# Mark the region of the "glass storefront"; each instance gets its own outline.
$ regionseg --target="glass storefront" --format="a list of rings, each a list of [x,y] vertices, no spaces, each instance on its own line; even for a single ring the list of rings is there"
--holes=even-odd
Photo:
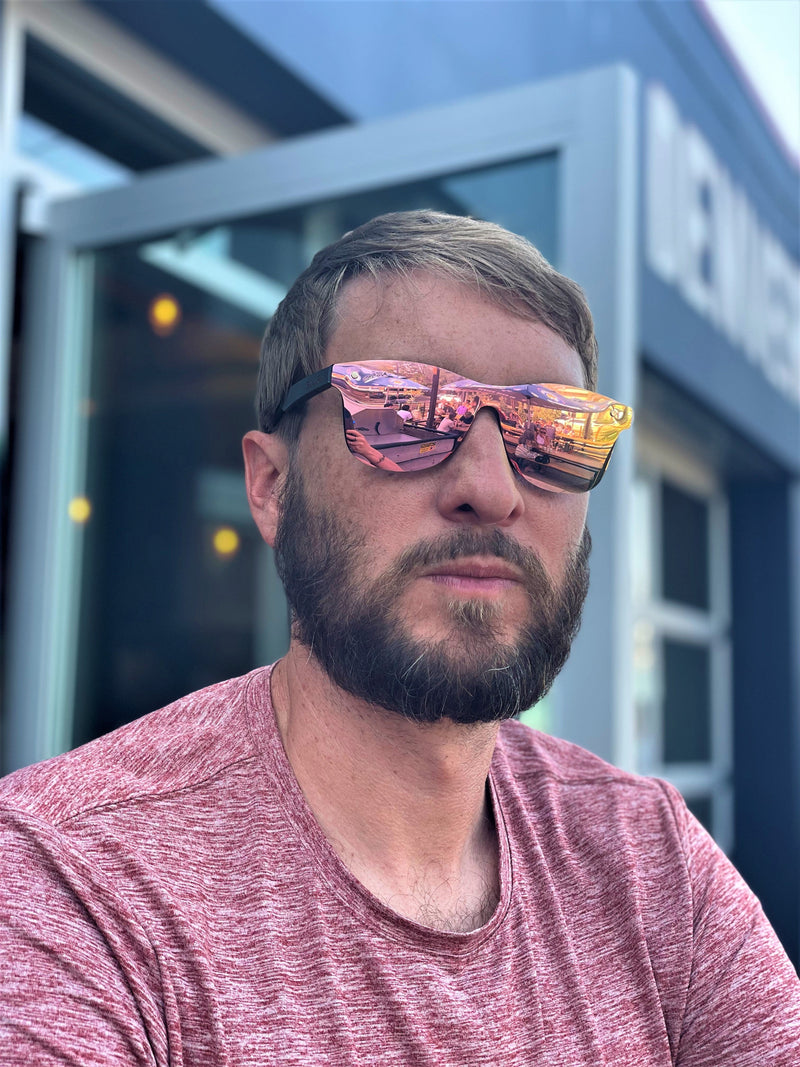
[[[549,154],[432,180],[387,188],[227,224],[171,234],[147,242],[106,248],[94,253],[91,395],[81,409],[90,426],[86,500],[75,500],[73,519],[85,529],[74,743],[79,743],[200,687],[280,656],[288,642],[288,618],[269,549],[262,543],[250,517],[245,496],[240,447],[241,436],[255,425],[253,395],[261,335],[278,302],[315,251],[347,230],[382,212],[426,207],[490,219],[530,238],[550,261],[558,261],[558,157]]]

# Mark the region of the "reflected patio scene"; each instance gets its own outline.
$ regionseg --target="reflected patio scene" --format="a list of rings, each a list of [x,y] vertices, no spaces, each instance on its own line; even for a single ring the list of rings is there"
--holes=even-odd
[[[290,390],[282,410],[286,412],[326,388],[333,387],[342,395],[345,437],[351,452],[361,461],[388,471],[406,472],[429,468],[445,461],[463,440],[480,408],[491,407],[495,412],[511,466],[530,483],[554,492],[581,492],[591,490],[602,478],[618,435],[632,423],[632,408],[597,393],[571,386],[542,383],[490,385],[464,378],[451,371],[420,362],[400,361],[366,361],[333,365],[298,382]]]

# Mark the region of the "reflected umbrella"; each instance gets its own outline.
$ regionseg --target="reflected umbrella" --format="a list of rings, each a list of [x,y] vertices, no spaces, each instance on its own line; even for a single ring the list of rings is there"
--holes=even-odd
[[[401,388],[429,392],[429,387],[417,381],[389,372],[377,373],[373,370],[365,369],[356,364],[340,365],[341,376],[345,377],[354,388]]]
[[[608,399],[598,396],[596,400],[575,397],[561,393],[545,385],[532,383],[508,386],[499,386],[492,388],[491,394],[506,395],[519,399],[527,399],[537,401],[537,406],[586,412],[597,412],[608,408]],[[486,392],[486,388],[481,383],[465,378],[447,383],[447,388],[459,391],[467,391],[474,390]]]

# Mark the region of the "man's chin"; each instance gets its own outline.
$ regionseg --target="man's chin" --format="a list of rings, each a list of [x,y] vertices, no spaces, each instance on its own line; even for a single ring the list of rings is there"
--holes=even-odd
[[[457,642],[451,636],[441,641],[421,642],[395,630],[390,635],[375,633],[376,641],[361,656],[345,659],[325,643],[314,645],[313,655],[340,688],[359,698],[416,722],[429,724],[449,720],[458,724],[499,722],[517,715],[541,696],[542,663],[525,643],[507,645],[490,636],[461,633]]]
[[[459,596],[436,604],[408,610],[403,620],[395,612],[395,625],[412,640],[426,646],[436,645],[442,642],[450,642],[456,646],[464,642],[470,643],[470,655],[474,654],[471,638],[493,644],[513,646],[519,642],[525,628],[531,625],[532,617],[530,602],[526,602],[526,611],[514,610],[481,596],[472,598]]]
[[[487,676],[496,671],[503,671],[519,661],[520,655],[516,642],[504,642],[490,636],[467,634],[461,632],[458,646],[454,646],[452,636],[441,642],[414,642],[421,664],[427,664],[430,675],[442,675],[448,678],[454,688],[470,692],[483,685]]]

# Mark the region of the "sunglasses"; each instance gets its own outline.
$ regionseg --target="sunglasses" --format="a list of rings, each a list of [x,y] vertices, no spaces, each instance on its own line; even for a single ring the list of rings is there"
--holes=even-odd
[[[331,365],[300,380],[290,388],[280,409],[281,416],[330,387],[342,396],[344,434],[349,451],[362,462],[396,473],[428,469],[446,461],[461,445],[479,409],[489,407],[495,411],[506,452],[513,469],[534,486],[556,492],[584,492],[593,489],[602,478],[619,434],[633,423],[632,408],[594,392],[567,385],[543,384],[491,385],[464,378],[450,371],[420,362],[383,360]]]

